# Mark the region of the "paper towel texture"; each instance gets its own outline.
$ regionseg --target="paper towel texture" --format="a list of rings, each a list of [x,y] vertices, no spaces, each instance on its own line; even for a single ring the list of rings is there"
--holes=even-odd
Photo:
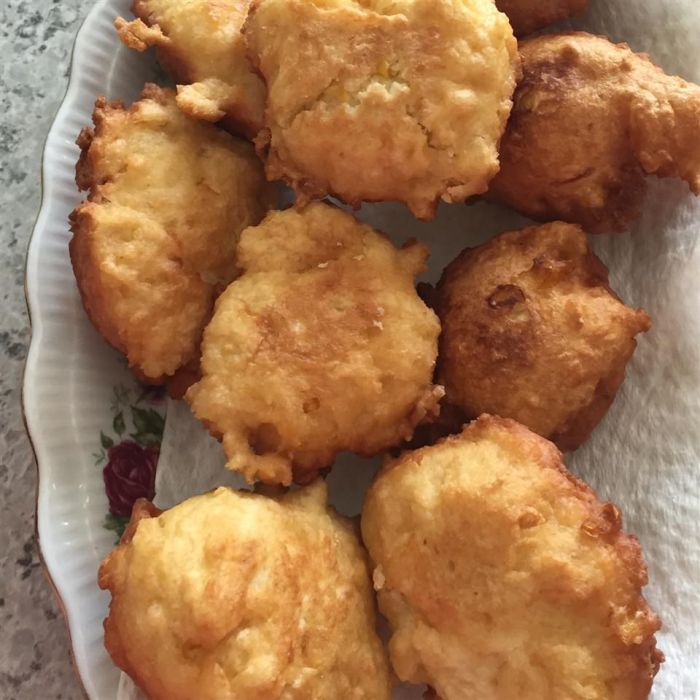
[[[667,657],[650,696],[656,700],[700,700],[700,324],[700,206],[681,182],[651,180],[642,218],[628,234],[591,237],[594,249],[610,269],[612,286],[628,304],[645,307],[653,319],[653,330],[641,337],[621,391],[606,418],[586,444],[565,460],[572,471],[590,483],[602,498],[615,501],[622,509],[626,529],[640,538],[648,565],[650,582],[645,594],[664,622],[658,644]],[[700,5],[694,0],[593,0],[589,14],[570,25],[629,43],[636,51],[646,51],[667,71],[700,83]],[[442,206],[438,218],[429,224],[415,221],[404,207],[392,204],[364,206],[359,217],[390,234],[399,243],[413,236],[425,241],[433,251],[426,280],[436,281],[445,265],[464,247],[482,242],[496,233],[528,223],[524,218],[495,206],[482,203],[470,206]],[[242,485],[242,479],[224,470],[224,453],[181,403],[170,404],[158,472],[156,503],[162,508],[221,484]],[[331,501],[344,514],[358,514],[365,489],[379,462],[343,455],[329,477]],[[118,700],[136,700],[141,697],[127,678],[123,675]],[[420,699],[422,690],[403,688],[395,692],[396,700]]]

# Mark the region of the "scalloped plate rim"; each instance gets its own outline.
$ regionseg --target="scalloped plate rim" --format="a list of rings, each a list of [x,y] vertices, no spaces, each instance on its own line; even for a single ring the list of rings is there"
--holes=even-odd
[[[21,411],[23,421],[34,459],[36,470],[35,513],[35,530],[41,567],[52,591],[66,625],[69,641],[69,654],[81,692],[87,698],[97,698],[98,694],[89,664],[77,642],[83,631],[73,609],[74,601],[69,601],[60,567],[52,564],[53,554],[47,551],[46,544],[49,525],[44,518],[50,460],[42,452],[42,443],[38,433],[40,428],[34,403],[32,379],[41,361],[42,343],[44,336],[44,318],[38,297],[39,273],[37,260],[41,243],[41,234],[47,227],[49,215],[55,196],[48,172],[61,125],[71,113],[86,71],[83,54],[90,40],[89,31],[112,0],[97,0],[81,21],[72,45],[66,90],[49,128],[42,151],[40,175],[41,198],[38,213],[28,242],[25,260],[24,293],[30,328],[30,342],[21,380]]]

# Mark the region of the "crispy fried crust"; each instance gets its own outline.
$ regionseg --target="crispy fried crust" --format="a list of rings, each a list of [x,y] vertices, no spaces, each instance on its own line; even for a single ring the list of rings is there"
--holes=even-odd
[[[615,45],[604,38],[579,32],[535,37],[520,44],[524,75],[516,90],[513,112],[500,148],[501,170],[491,184],[489,195],[538,220],[561,219],[580,224],[590,232],[623,230],[638,214],[644,186],[644,173],[684,179],[696,195],[700,192],[700,87],[664,73],[643,54],[635,54],[624,44]]]
[[[561,449],[574,449],[582,443],[606,413],[624,377],[626,365],[636,346],[635,335],[651,327],[647,313],[625,306],[609,287],[607,269],[588,247],[585,235],[578,226],[560,222],[504,233],[481,246],[463,251],[446,269],[439,284],[437,310],[442,326],[438,375],[446,390],[446,400],[472,418],[487,412],[515,419],[558,444]]]
[[[496,0],[497,8],[508,16],[516,36],[524,36],[551,24],[582,13],[586,10],[589,0]]]
[[[144,498],[138,498],[135,502],[132,508],[130,520],[120,539],[120,545],[129,545],[137,531],[139,523],[144,519],[155,518],[162,514],[163,510],[159,509],[152,503]]]
[[[224,444],[229,468],[240,471],[248,478],[273,483],[305,482],[319,470],[331,465],[337,452],[347,450],[370,457],[410,437],[416,425],[436,415],[443,388],[432,385],[439,330],[438,318],[422,302],[414,289],[414,277],[423,267],[428,251],[415,241],[398,251],[389,240],[338,208],[315,202],[302,211],[273,212],[257,227],[248,228],[241,237],[238,260],[245,272],[218,299],[214,316],[204,335],[202,361],[203,379],[189,390],[186,397],[195,413]]]
[[[137,19],[129,22],[120,17],[115,22],[118,34],[124,44],[140,52],[156,46],[160,62],[178,84],[177,104],[189,116],[218,123],[234,133],[240,133],[252,139],[262,127],[265,93],[263,82],[252,70],[246,57],[241,28],[249,9],[250,0],[134,0],[132,10]]]
[[[385,653],[375,631],[375,612],[365,556],[352,525],[328,507],[324,483],[319,482],[305,489],[276,499],[221,488],[202,496],[194,497],[161,514],[141,508],[127,538],[103,560],[98,584],[113,595],[105,627],[105,645],[115,663],[129,674],[151,700],[236,700],[313,699],[389,700],[390,680]]]
[[[209,286],[203,282],[197,273],[186,268],[180,258],[180,250],[170,236],[156,223],[127,208],[86,202],[73,213],[71,220],[73,235],[70,246],[71,260],[84,308],[96,328],[111,345],[126,355],[133,370],[139,379],[147,383],[161,383],[180,366],[190,360],[196,351],[206,320],[211,315],[212,302]]]
[[[214,297],[221,284],[227,284],[236,275],[235,248],[240,230],[260,220],[273,198],[252,147],[211,126],[188,118],[176,108],[174,92],[147,85],[140,100],[127,109],[120,103],[97,99],[94,114],[95,129],[84,129],[77,141],[82,153],[75,172],[79,188],[89,191],[88,199],[70,215],[73,235],[70,245],[71,260],[84,306],[94,325],[111,345],[126,354],[133,371],[144,381],[159,383],[198,357],[202,330],[211,313]]]
[[[438,200],[461,201],[473,194],[483,192],[498,168],[497,146],[509,113],[518,64],[516,44],[506,18],[495,9],[492,0],[373,0],[361,3],[345,0],[256,0],[244,28],[250,58],[265,80],[268,90],[265,126],[256,142],[265,159],[268,179],[285,179],[296,191],[300,205],[332,193],[356,207],[363,201],[397,200],[406,202],[417,217],[432,219]]]
[[[430,447],[407,453],[385,465],[368,492],[362,518],[362,533],[375,566],[374,579],[381,609],[393,628],[389,655],[400,679],[431,684],[443,700],[461,700],[468,697],[501,700],[644,700],[664,656],[655,648],[655,633],[661,625],[640,593],[648,578],[638,541],[622,531],[620,512],[612,503],[600,503],[591,489],[568,472],[556,447],[512,420],[483,416],[458,435]]]

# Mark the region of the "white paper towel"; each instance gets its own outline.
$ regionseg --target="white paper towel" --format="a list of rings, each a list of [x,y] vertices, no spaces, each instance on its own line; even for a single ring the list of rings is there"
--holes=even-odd
[[[566,459],[569,467],[596,489],[601,497],[615,501],[622,509],[626,529],[640,537],[648,566],[650,582],[645,594],[665,624],[657,639],[667,658],[657,677],[651,697],[655,700],[700,700],[700,326],[700,206],[682,183],[652,180],[642,218],[628,234],[592,237],[593,247],[610,269],[612,286],[628,304],[645,307],[653,318],[653,329],[641,338],[621,391],[606,418],[583,447]],[[700,7],[695,0],[593,0],[589,14],[571,25],[629,43],[635,50],[647,52],[668,71],[700,83]],[[500,231],[526,224],[527,220],[496,206],[481,203],[470,206],[441,206],[438,218],[429,224],[416,221],[402,206],[394,204],[364,206],[359,217],[390,234],[399,244],[411,236],[424,240],[432,250],[430,268],[424,279],[436,281],[445,265],[464,247],[480,243]],[[170,402],[158,471],[156,503],[162,508],[221,484],[242,485],[242,480],[223,469],[224,455],[218,443],[209,437],[182,402]],[[331,501],[344,514],[357,515],[365,488],[379,462],[343,455],[329,477]],[[127,677],[123,675],[117,700],[138,700],[142,697]],[[395,693],[396,700],[420,699],[420,690],[402,688]]]

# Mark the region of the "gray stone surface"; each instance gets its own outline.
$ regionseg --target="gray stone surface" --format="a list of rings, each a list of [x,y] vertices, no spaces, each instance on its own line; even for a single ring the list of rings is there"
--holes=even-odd
[[[71,700],[83,697],[70,662],[68,636],[54,597],[41,570],[34,534],[35,466],[23,425],[20,404],[21,377],[30,333],[23,292],[24,260],[29,237],[40,204],[40,159],[47,131],[65,91],[72,45],[79,23],[93,4],[92,0],[1,0],[0,5],[0,215],[0,447],[0,699],[5,700]]]

